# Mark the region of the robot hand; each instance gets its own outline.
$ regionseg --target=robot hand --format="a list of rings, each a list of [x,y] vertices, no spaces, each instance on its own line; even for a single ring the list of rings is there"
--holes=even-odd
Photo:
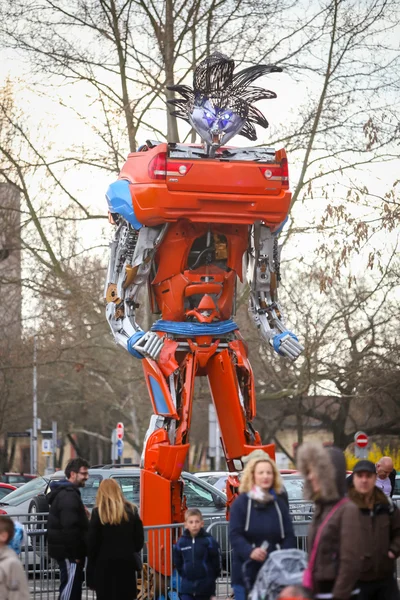
[[[292,360],[296,360],[304,349],[304,347],[300,344],[296,335],[290,331],[288,330],[283,332],[275,335],[269,340],[271,345],[277,353],[283,356],[287,357]]]
[[[142,358],[146,357],[155,360],[157,360],[163,346],[164,342],[164,337],[160,338],[155,332],[150,331],[146,333],[141,331],[136,333],[134,337],[137,337],[138,341],[134,340],[134,342],[131,347],[131,353],[137,356],[132,350],[139,354],[138,357]]]

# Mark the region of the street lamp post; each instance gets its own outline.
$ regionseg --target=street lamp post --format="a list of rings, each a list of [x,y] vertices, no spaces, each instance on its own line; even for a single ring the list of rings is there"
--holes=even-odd
[[[37,335],[34,335],[33,340],[33,417],[32,440],[32,474],[38,474],[37,449],[38,430],[37,425]]]

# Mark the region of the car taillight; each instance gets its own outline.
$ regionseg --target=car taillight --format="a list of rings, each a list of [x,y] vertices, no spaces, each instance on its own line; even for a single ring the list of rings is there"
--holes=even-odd
[[[161,180],[165,180],[167,176],[184,176],[189,171],[192,166],[192,163],[177,161],[167,161],[167,153],[159,153],[153,158],[148,167],[148,174],[151,179]]]
[[[7,512],[1,509],[0,510],[0,515],[7,515]]]
[[[282,188],[287,189],[289,188],[288,165],[287,159],[283,158],[279,164],[273,164],[263,167],[259,167],[262,174],[267,180],[276,181],[282,181]]]
[[[148,174],[151,179],[162,180],[166,179],[166,164],[167,154],[164,152],[158,154],[153,158],[149,164],[148,169]]]

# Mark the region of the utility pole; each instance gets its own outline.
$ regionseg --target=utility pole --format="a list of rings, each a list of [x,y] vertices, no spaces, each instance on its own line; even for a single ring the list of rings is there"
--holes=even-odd
[[[33,417],[32,440],[32,474],[38,474],[37,445],[38,436],[37,419],[37,336],[36,333],[33,337]]]
[[[208,456],[211,462],[210,466],[211,470],[220,470],[221,453],[220,432],[219,425],[217,417],[215,410],[214,405],[210,403],[208,415],[209,419],[209,441]]]
[[[56,469],[56,462],[57,442],[57,423],[56,421],[52,421],[52,464],[51,466],[54,473]]]
[[[29,432],[30,448],[30,473],[33,473],[33,458],[32,441],[33,433],[32,428],[30,428],[26,430]]]
[[[118,454],[117,441],[118,441],[117,434],[117,430],[116,428],[112,430],[111,441],[111,460],[113,465],[117,463],[118,458]]]

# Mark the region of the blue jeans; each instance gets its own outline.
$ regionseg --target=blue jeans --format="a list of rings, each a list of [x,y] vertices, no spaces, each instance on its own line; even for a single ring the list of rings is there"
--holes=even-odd
[[[235,600],[246,600],[247,596],[245,587],[241,585],[236,584],[232,586],[234,592],[234,596]]]

